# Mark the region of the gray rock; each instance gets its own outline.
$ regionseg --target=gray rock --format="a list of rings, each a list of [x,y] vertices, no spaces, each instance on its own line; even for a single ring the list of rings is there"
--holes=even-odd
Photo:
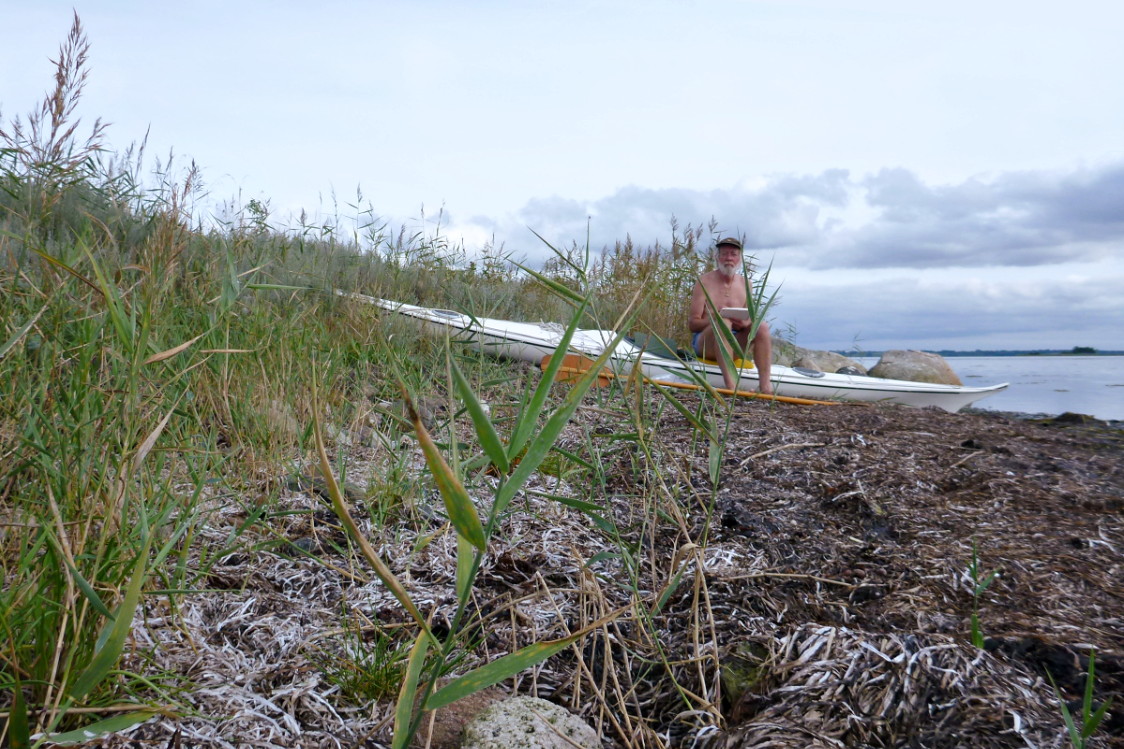
[[[837,353],[803,348],[783,339],[773,338],[773,363],[777,365],[806,368],[824,372],[835,372],[842,368],[854,368],[860,374],[866,374],[866,369],[858,362]]]
[[[937,384],[962,385],[962,381],[940,355],[934,353],[909,350],[891,350],[884,353],[879,361],[869,372],[870,376],[892,379],[896,379]]]
[[[866,370],[858,363],[842,355],[833,352],[825,351],[804,350],[802,355],[795,362],[793,366],[804,367],[824,372],[835,372],[840,369],[845,368],[857,370],[859,374],[865,374]]]
[[[465,727],[487,707],[506,698],[508,694],[495,686],[471,694],[437,710],[435,714],[427,712],[423,719],[420,729],[415,735],[410,745],[414,749],[459,749],[462,745]]]
[[[462,749],[572,749],[576,746],[595,749],[601,746],[600,738],[586,723],[562,707],[538,698],[518,696],[495,703],[485,709],[465,728]]]
[[[773,364],[785,366],[792,366],[799,355],[797,349],[800,348],[790,342],[774,336],[772,342]]]

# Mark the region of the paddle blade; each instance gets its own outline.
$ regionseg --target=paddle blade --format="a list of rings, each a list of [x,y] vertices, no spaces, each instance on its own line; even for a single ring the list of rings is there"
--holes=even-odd
[[[578,354],[564,354],[560,365],[555,372],[554,382],[573,383],[579,381],[583,375],[592,370],[596,365],[595,361],[585,356]],[[616,377],[611,371],[603,367],[600,371],[596,382],[592,383],[592,387],[606,387]],[[546,373],[557,354],[543,358],[540,363],[540,368]]]

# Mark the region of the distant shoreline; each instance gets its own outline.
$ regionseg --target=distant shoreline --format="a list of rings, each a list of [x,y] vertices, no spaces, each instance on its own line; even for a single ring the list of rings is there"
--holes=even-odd
[[[1068,412],[1060,414],[998,410],[992,410],[982,407],[970,406],[959,413],[972,414],[988,418],[997,418],[1018,421],[1039,423],[1045,426],[1059,426],[1082,427],[1090,431],[1105,430],[1111,433],[1124,431],[1124,420],[1108,419],[1102,419],[1091,415]]]
[[[940,350],[931,352],[947,358],[952,357],[995,357],[1040,356],[1063,357],[1099,356],[1124,356],[1124,351],[1102,351],[1080,352],[1056,350],[991,350],[959,351]],[[838,350],[832,352],[853,358],[869,358],[880,357],[885,351],[868,351],[861,352]]]

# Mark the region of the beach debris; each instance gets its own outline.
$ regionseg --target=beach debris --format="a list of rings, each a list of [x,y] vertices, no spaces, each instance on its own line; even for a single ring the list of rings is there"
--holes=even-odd
[[[481,636],[450,678],[532,643],[559,638],[627,605],[635,610],[503,685],[510,693],[543,697],[580,717],[610,746],[652,749],[673,746],[911,746],[1061,746],[1065,728],[1045,672],[1053,673],[1066,700],[1081,699],[1084,662],[1097,649],[1095,701],[1114,703],[1095,740],[1124,747],[1116,707],[1124,702],[1124,444],[1123,433],[1091,424],[1053,427],[984,412],[957,414],[895,407],[798,409],[753,400],[732,414],[725,438],[721,485],[711,486],[708,445],[676,411],[647,415],[650,440],[641,452],[624,413],[608,402],[578,411],[557,444],[568,454],[586,457],[594,444],[597,461],[533,477],[515,500],[483,564],[471,606]],[[390,745],[394,704],[343,692],[320,668],[326,657],[348,658],[340,639],[341,620],[360,622],[363,636],[410,643],[417,630],[391,592],[356,561],[305,466],[294,465],[291,485],[270,478],[269,512],[248,525],[249,502],[233,502],[226,490],[204,495],[208,522],[193,540],[186,564],[202,575],[174,606],[159,595],[145,596],[122,670],[175,675],[181,706],[132,729],[126,740],[166,746],[179,734],[185,747]],[[455,611],[457,543],[435,491],[426,489],[421,454],[411,441],[393,453],[380,446],[335,446],[349,479],[365,486],[395,470],[418,485],[414,499],[381,516],[370,501],[356,509],[356,522],[428,618],[440,625]],[[979,616],[988,637],[983,651],[970,645],[972,594],[963,572],[974,538],[988,569],[1004,570],[979,598]],[[465,478],[469,492],[498,479],[483,472]],[[687,408],[700,406],[699,395],[684,393]],[[119,737],[101,740],[100,746],[123,746]]]

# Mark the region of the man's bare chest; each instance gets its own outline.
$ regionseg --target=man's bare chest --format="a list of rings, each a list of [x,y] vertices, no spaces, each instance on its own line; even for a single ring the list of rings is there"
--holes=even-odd
[[[744,282],[739,282],[728,286],[724,284],[709,284],[707,290],[711,299],[716,309],[721,309],[724,307],[744,307],[746,300]]]

